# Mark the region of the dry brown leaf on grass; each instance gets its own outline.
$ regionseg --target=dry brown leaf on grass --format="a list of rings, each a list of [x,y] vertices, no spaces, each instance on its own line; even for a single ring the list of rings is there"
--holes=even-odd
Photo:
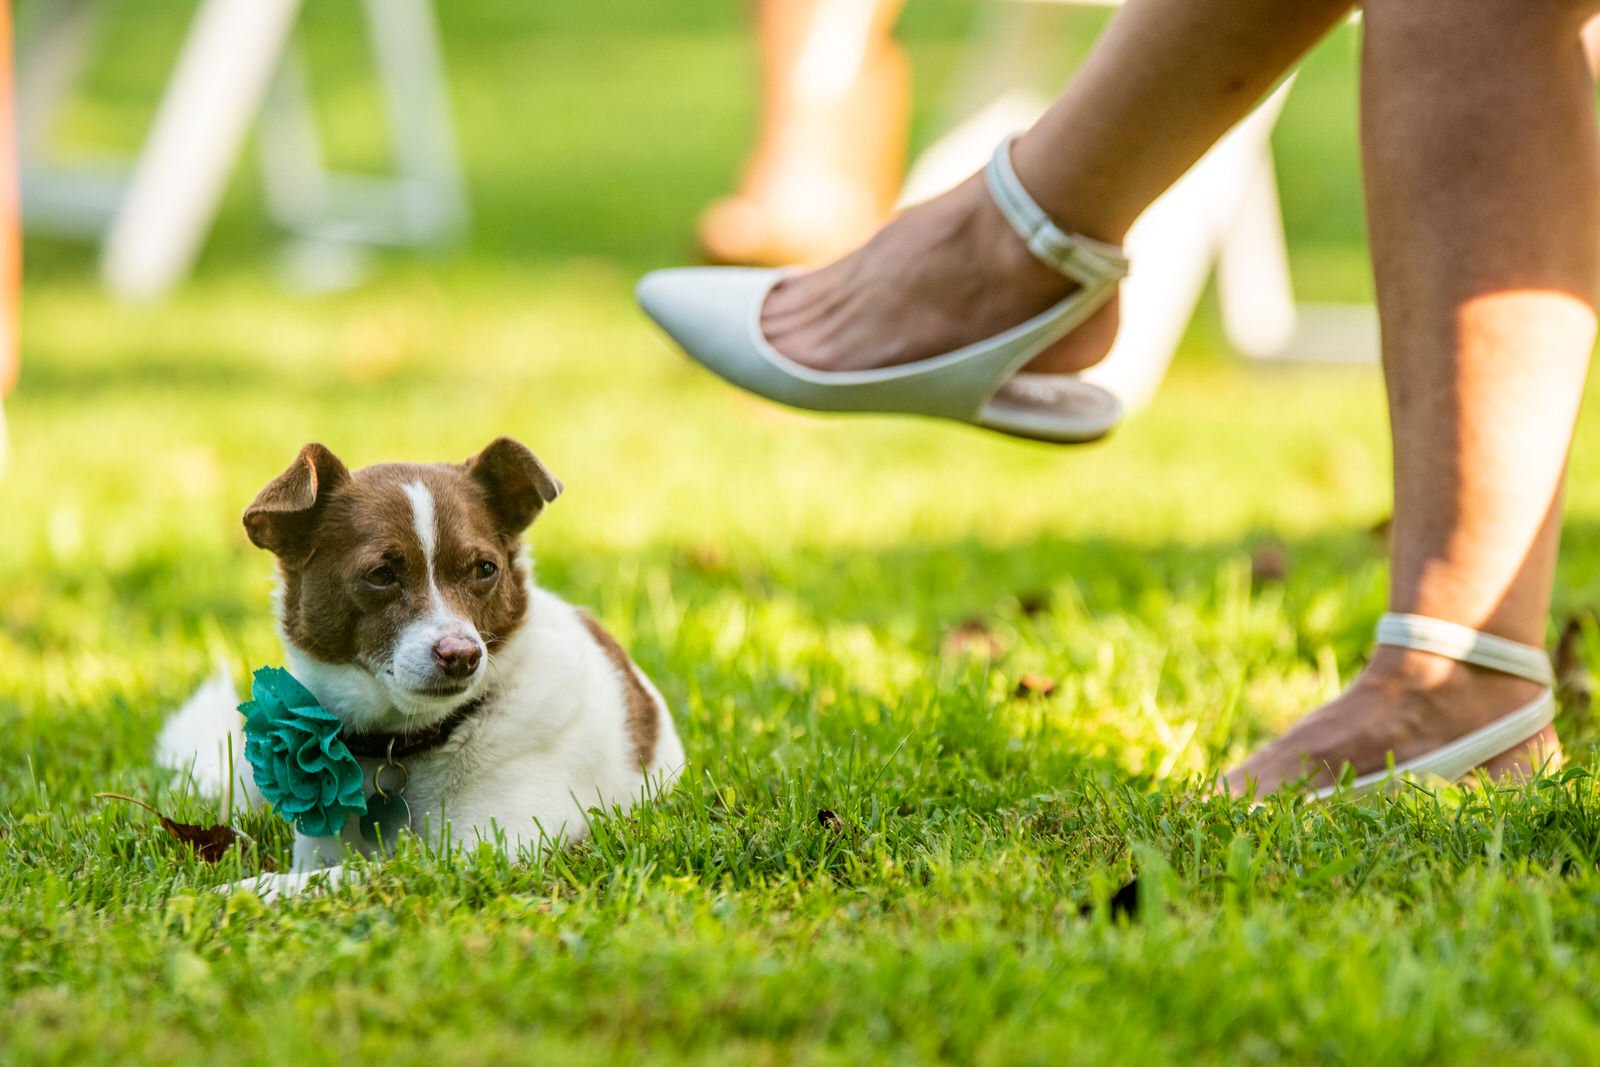
[[[1048,611],[1051,605],[1051,594],[1045,590],[1036,590],[1017,594],[1017,604],[1022,615],[1027,618],[1034,618]]]
[[[849,824],[840,816],[830,809],[820,809],[817,814],[819,825],[830,832],[834,838],[842,837],[851,829]]]
[[[1251,581],[1253,586],[1281,583],[1287,579],[1291,568],[1291,561],[1287,550],[1283,545],[1274,542],[1259,546],[1251,553]]]
[[[1029,672],[1021,675],[1014,692],[1015,697],[1020,698],[1031,696],[1048,696],[1058,689],[1058,683],[1054,678],[1044,674]]]
[[[132,797],[115,793],[96,793],[95,798],[124,801],[145,809],[155,815],[166,832],[172,837],[189,845],[201,861],[211,865],[219,862],[230,849],[236,846],[255,846],[255,841],[243,832],[222,824],[206,825],[179,822],[168,817],[149,804]],[[270,871],[276,866],[269,855],[262,858],[262,869]]]
[[[1563,622],[1557,642],[1552,654],[1552,664],[1557,688],[1565,707],[1586,713],[1593,704],[1594,679],[1582,661],[1581,648],[1584,623],[1594,617],[1593,612],[1582,611],[1569,614]]]
[[[1140,904],[1139,881],[1136,875],[1119,888],[1107,901],[1108,911],[1113,919],[1122,918],[1132,921],[1138,917]],[[1080,907],[1080,915],[1086,917],[1094,913],[1094,904],[1086,903]]]
[[[965,655],[977,655],[991,661],[999,659],[1006,650],[1005,640],[993,631],[988,622],[980,616],[972,616],[959,623],[945,634],[941,646],[941,651],[946,657],[955,658]]]
[[[683,560],[690,569],[706,574],[719,574],[727,570],[728,562],[726,552],[719,546],[712,543],[700,543],[687,548],[683,554]]]

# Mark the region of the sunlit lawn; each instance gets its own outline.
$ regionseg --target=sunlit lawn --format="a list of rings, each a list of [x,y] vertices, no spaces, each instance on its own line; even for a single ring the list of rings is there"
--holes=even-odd
[[[1389,486],[1380,382],[1372,369],[1252,368],[1227,352],[1206,314],[1155,406],[1099,447],[1059,451],[911,421],[806,418],[733,394],[674,355],[631,306],[637,273],[690,257],[689,220],[733,173],[754,106],[739,4],[452,5],[444,19],[477,222],[470,247],[434,260],[386,259],[352,292],[299,296],[279,283],[249,175],[242,175],[199,277],[164,305],[130,309],[100,295],[82,249],[31,245],[23,388],[7,403],[16,447],[0,508],[0,1060],[48,1062],[834,1063],[1592,1062],[1600,1031],[1593,958],[1600,945],[1600,796],[1584,774],[1492,796],[1417,793],[1358,806],[1236,808],[1185,799],[1189,781],[1234,760],[1337,689],[1361,663],[1385,592],[1381,537]],[[91,798],[115,789],[200,821],[216,811],[148,768],[154,732],[222,655],[237,670],[281,660],[269,610],[271,562],[243,539],[238,513],[306,440],[321,440],[352,463],[463,458],[502,432],[526,440],[569,486],[532,534],[541,580],[610,624],[672,702],[693,764],[676,797],[631,821],[598,821],[594,843],[541,863],[407,854],[354,888],[273,908],[204,891],[242,869],[202,867],[142,813]],[[1342,35],[1315,56],[1280,130],[1286,208],[1300,284],[1313,299],[1360,299],[1366,292],[1354,153],[1354,38]],[[73,133],[113,143],[149,106],[143,51],[158,55],[178,24],[121,9],[117,52],[73,117]],[[378,156],[349,11],[313,11],[310,52],[332,123],[356,163]],[[1557,615],[1600,605],[1600,454],[1580,433]],[[923,77],[925,138],[968,9],[948,2],[912,6],[906,34]],[[1570,701],[1561,719],[1580,767],[1594,767],[1587,713]],[[1107,900],[1134,873],[1143,893],[1136,917],[1112,916]],[[257,812],[244,825],[282,855],[288,828]],[[1264,546],[1287,562],[1280,575],[1251,572]],[[1053,693],[1018,690],[1025,674],[1053,681]]]

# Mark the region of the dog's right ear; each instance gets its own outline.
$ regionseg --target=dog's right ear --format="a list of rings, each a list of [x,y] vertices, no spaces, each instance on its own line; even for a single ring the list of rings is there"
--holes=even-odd
[[[492,511],[504,531],[519,536],[549,503],[553,502],[563,490],[563,485],[526,446],[509,437],[499,437],[464,465],[465,472],[485,490]]]
[[[243,524],[252,543],[281,557],[301,554],[306,548],[315,514],[330,492],[351,478],[347,468],[332,452],[320,444],[313,443],[305,446],[290,467],[263,488],[243,515]]]

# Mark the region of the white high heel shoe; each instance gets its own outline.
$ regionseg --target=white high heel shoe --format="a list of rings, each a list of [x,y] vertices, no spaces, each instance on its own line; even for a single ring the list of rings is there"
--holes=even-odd
[[[1316,799],[1361,795],[1395,783],[1402,776],[1433,776],[1452,781],[1462,778],[1476,768],[1535,736],[1554,720],[1553,668],[1543,649],[1489,635],[1461,625],[1429,617],[1409,614],[1384,614],[1377,626],[1377,644],[1423,651],[1543,684],[1545,691],[1535,700],[1476,730],[1427,753],[1385,770],[1358,777],[1348,784],[1322,788],[1311,794]]]
[[[1103,307],[1127,272],[1127,261],[1118,247],[1060,230],[1023,188],[1010,162],[1011,137],[997,149],[985,172],[988,190],[1005,217],[1037,259],[1081,286],[1053,307],[996,336],[938,356],[908,364],[864,371],[826,372],[805,367],[782,355],[765,339],[760,326],[762,306],[784,271],[737,268],[685,268],[653,272],[642,279],[636,292],[641,306],[691,357],[733,384],[769,399],[809,410],[921,414],[957,420],[1016,436],[1061,443],[1077,443],[1100,438],[1121,420],[1122,406],[1113,394],[1070,375],[1030,374],[1019,369]]]

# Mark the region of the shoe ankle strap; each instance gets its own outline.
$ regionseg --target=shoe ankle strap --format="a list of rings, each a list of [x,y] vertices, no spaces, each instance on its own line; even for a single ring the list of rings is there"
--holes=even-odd
[[[1390,613],[1379,618],[1376,643],[1428,652],[1466,663],[1494,670],[1550,686],[1554,680],[1550,660],[1543,649],[1480,632],[1469,627],[1426,616]]]
[[[1118,246],[1061,230],[1023,187],[1011,162],[1011,146],[1017,135],[1010,135],[997,148],[985,171],[985,178],[990,194],[1011,226],[1039,261],[1086,287],[1119,280],[1128,273],[1128,260]]]

